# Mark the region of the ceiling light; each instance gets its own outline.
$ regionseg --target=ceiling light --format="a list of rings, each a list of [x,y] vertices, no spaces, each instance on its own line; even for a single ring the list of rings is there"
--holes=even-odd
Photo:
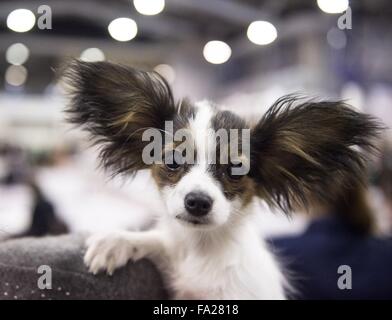
[[[9,84],[13,86],[20,86],[24,84],[26,82],[27,78],[27,70],[25,67],[21,66],[12,65],[7,68],[7,69],[5,73],[5,81]]]
[[[80,56],[80,60],[87,62],[92,62],[103,61],[105,60],[105,56],[103,52],[103,51],[98,48],[88,48],[82,52]]]
[[[347,0],[317,0],[317,3],[320,9],[325,12],[328,13],[332,14],[341,13],[347,10],[349,6],[349,1]]]
[[[165,6],[165,0],[134,0],[133,2],[136,10],[140,13],[144,15],[154,15],[158,14],[163,11],[163,10]]]
[[[24,64],[27,60],[29,56],[29,50],[24,44],[20,43],[16,43],[14,44],[13,44],[9,47],[8,48],[6,52],[6,58],[7,62],[13,65],[20,65]]]
[[[267,21],[253,21],[249,26],[247,30],[247,35],[250,41],[258,45],[266,45],[272,43],[277,37],[277,31],[274,25]]]
[[[117,18],[110,23],[108,27],[109,34],[116,40],[119,41],[128,41],[134,38],[137,34],[138,28],[137,30],[137,25],[135,21],[129,18]]]
[[[220,41],[214,40],[209,42],[204,46],[203,53],[204,56],[207,61],[213,64],[220,64],[224,63],[229,60],[229,59],[231,55],[231,49],[229,45],[222,41]]]
[[[16,32],[26,32],[32,29],[34,26],[36,18],[33,12],[27,9],[17,9],[9,13],[9,14],[7,18],[7,27],[12,30]]]
[[[173,67],[167,64],[159,64],[154,68],[154,72],[155,71],[165,78],[169,84],[172,84],[174,81],[176,76],[175,71]]]

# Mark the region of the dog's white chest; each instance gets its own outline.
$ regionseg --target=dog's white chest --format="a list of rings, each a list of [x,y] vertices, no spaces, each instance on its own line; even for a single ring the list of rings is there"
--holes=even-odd
[[[208,261],[192,256],[188,256],[184,260],[176,262],[172,267],[171,279],[176,293],[176,298],[181,299],[224,299],[232,289],[234,283],[239,281],[234,281],[235,273],[229,266],[225,268],[214,261]]]
[[[283,283],[280,271],[271,254],[264,248],[257,245],[254,249],[259,251],[246,250],[243,252],[224,251],[219,255],[203,255],[194,252],[182,253],[172,260],[171,273],[171,283],[176,294],[176,299],[284,299],[283,287]]]

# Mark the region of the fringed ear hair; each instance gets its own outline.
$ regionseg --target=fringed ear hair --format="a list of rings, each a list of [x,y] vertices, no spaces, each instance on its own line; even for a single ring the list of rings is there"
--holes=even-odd
[[[320,200],[330,200],[339,187],[358,184],[364,182],[365,170],[365,152],[375,151],[374,140],[379,134],[382,127],[378,121],[370,116],[355,111],[343,102],[339,101],[306,101],[290,94],[279,99],[251,131],[251,175],[257,183],[258,195],[264,199],[270,204],[278,206],[287,213],[297,206],[303,206],[307,204],[309,198]]]
[[[133,173],[137,170],[145,168],[146,164],[142,160],[142,151],[147,142],[142,141],[143,130],[150,128],[164,129],[165,120],[171,120],[175,112],[175,106],[171,90],[165,80],[156,73],[152,73],[141,71],[125,66],[104,62],[91,63],[74,60],[65,70],[64,75],[65,81],[69,85],[70,103],[67,110],[70,122],[82,126],[101,147],[101,158],[103,166],[116,174],[127,172]]]

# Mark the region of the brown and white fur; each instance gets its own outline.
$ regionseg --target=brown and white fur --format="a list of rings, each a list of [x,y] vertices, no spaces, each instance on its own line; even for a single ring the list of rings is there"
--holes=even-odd
[[[175,104],[169,85],[159,75],[105,62],[91,63],[73,61],[65,73],[65,78],[70,86],[71,102],[68,110],[70,121],[84,127],[101,147],[102,165],[114,174],[132,174],[141,169],[150,169],[165,203],[159,222],[153,230],[142,232],[125,231],[91,236],[88,240],[85,262],[93,274],[105,270],[110,274],[129,261],[149,257],[164,271],[176,299],[284,299],[288,284],[280,266],[252,224],[253,200],[260,198],[288,213],[296,206],[305,206],[309,198],[327,202],[337,190],[362,181],[365,161],[363,151],[373,150],[373,140],[381,127],[372,117],[354,111],[341,101],[308,101],[292,96],[286,96],[278,100],[263,117],[254,124],[250,124],[232,112],[222,111],[207,101],[192,103],[186,100]],[[142,139],[143,132],[149,128],[156,128],[165,136],[165,121],[173,121],[174,130],[185,129],[189,134],[195,150],[194,162],[181,164],[160,162],[147,164],[142,160],[142,153],[148,142]],[[250,130],[250,141],[236,140],[240,151],[245,143],[250,143],[250,154],[241,153],[227,163],[209,163],[209,152],[218,152],[211,130]],[[241,176],[233,176],[230,171],[238,162],[249,167],[247,173]],[[161,151],[163,158],[174,152],[175,146],[164,139]]]

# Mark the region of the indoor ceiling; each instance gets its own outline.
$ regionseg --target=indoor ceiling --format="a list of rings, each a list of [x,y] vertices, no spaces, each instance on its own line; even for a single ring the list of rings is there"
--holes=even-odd
[[[209,40],[219,39],[231,44],[234,59],[245,60],[259,52],[260,47],[251,44],[246,37],[246,31],[250,22],[257,20],[267,20],[276,25],[279,31],[279,39],[294,39],[302,36],[307,32],[316,32],[323,29],[331,17],[321,13],[315,0],[281,0],[277,1],[237,0],[167,0],[163,12],[153,16],[145,16],[137,12],[131,0],[48,0],[44,2],[52,9],[52,30],[39,30],[36,25],[31,31],[19,34],[8,29],[5,22],[9,13],[16,8],[26,8],[36,12],[42,1],[0,0],[0,73],[4,74],[7,64],[4,57],[6,49],[14,42],[23,42],[30,50],[30,57],[27,66],[31,74],[37,73],[40,77],[31,82],[28,89],[32,92],[41,92],[53,80],[54,74],[52,68],[68,57],[79,56],[81,51],[90,47],[99,47],[105,52],[110,52],[109,59],[127,63],[154,65],[166,59],[175,52],[186,52],[200,47]],[[392,7],[389,0],[351,0],[350,5],[357,17],[373,17],[378,20],[390,20],[392,15]],[[119,42],[110,37],[108,30],[109,23],[117,17],[130,17],[137,23],[138,32],[135,38],[127,42]]]

